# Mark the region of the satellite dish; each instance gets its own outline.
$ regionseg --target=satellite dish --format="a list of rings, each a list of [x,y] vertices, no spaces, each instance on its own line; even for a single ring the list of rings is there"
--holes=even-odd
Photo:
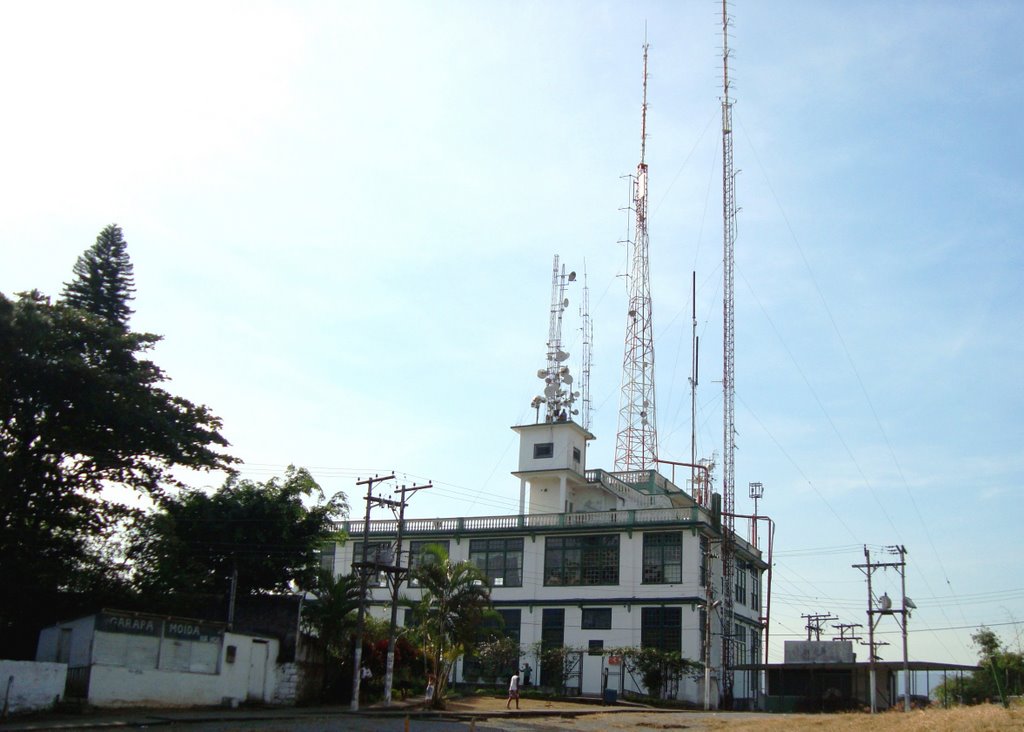
[[[554,397],[557,392],[557,387],[552,384],[548,384],[544,390],[544,395],[549,398]]]
[[[904,601],[905,607],[909,609],[917,609],[916,605],[911,598],[905,596]]]
[[[637,314],[636,310],[635,309],[631,309],[627,312],[629,316],[635,318]]]
[[[578,415],[579,414],[579,410],[578,409],[574,409],[571,413],[574,415]]]
[[[569,353],[559,350],[554,357],[557,362],[562,362],[568,359],[570,355]]]
[[[578,398],[580,396],[580,392],[578,391],[574,392],[573,391],[572,395],[574,398]]]
[[[531,407],[535,409],[539,407],[543,401],[542,397],[536,395],[531,402]]]
[[[569,299],[567,298],[565,298],[562,303],[563,307],[568,307],[569,303]]]
[[[538,369],[537,373],[537,377],[542,379],[546,378],[548,374],[546,369]]]
[[[887,593],[882,595],[879,599],[879,606],[881,610],[890,610],[892,606],[892,602]]]
[[[563,382],[567,384],[572,384],[573,382],[573,378],[570,374],[566,373],[562,378]]]
[[[568,275],[568,281],[572,282],[576,280],[576,273],[575,271],[571,271]]]
[[[643,418],[642,416],[641,423],[642,425],[646,426],[649,424],[648,420],[645,415]]]

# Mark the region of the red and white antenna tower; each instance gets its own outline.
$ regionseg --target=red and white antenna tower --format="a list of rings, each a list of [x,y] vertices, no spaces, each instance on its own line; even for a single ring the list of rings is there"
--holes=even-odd
[[[628,279],[628,306],[619,415],[619,428],[616,445],[614,467],[616,471],[646,470],[654,467],[657,454],[657,442],[655,414],[654,363],[654,347],[648,252],[648,169],[645,159],[646,135],[648,45],[645,38],[643,49],[643,95],[641,129],[641,155],[633,185],[634,237],[626,242],[631,255]]]
[[[734,248],[737,231],[737,212],[735,196],[735,175],[733,158],[732,109],[733,102],[730,96],[729,63],[730,52],[728,42],[731,20],[728,14],[727,0],[722,0],[723,74],[723,94],[721,102],[722,125],[723,205],[723,490],[723,530],[722,553],[724,593],[724,606],[722,616],[722,694],[727,703],[732,699],[733,679],[734,580],[735,570],[735,468],[734,462],[735,440],[735,389]]]

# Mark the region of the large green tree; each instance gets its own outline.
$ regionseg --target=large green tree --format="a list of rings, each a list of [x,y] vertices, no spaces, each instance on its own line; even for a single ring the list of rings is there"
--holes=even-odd
[[[275,477],[261,483],[232,476],[213,494],[193,489],[160,498],[159,508],[141,520],[130,553],[136,568],[136,581],[145,596],[153,599],[168,598],[175,602],[177,611],[188,610],[190,605],[207,605],[210,598],[225,597],[234,575],[238,596],[314,589],[320,567],[320,551],[323,544],[335,538],[334,522],[346,516],[349,508],[343,492],[327,497],[307,469],[289,466],[282,480]]]
[[[432,702],[434,706],[441,706],[452,667],[459,656],[463,655],[479,637],[484,617],[491,607],[487,579],[483,572],[470,562],[451,563],[444,549],[438,545],[429,545],[423,549],[420,563],[410,574],[417,581],[421,590],[421,598],[414,608],[417,630],[422,647],[430,661],[436,680]]]
[[[964,676],[948,679],[934,690],[937,698],[944,704],[975,704],[993,701],[1002,701],[1005,705],[1009,697],[1024,694],[1024,657],[1019,648],[1014,651],[1005,646],[995,632],[984,626],[971,635],[972,643],[978,648],[979,660],[979,669]]]
[[[113,310],[112,320],[90,304],[84,310],[68,301],[54,303],[36,290],[11,299],[0,293],[0,588],[0,655],[21,658],[34,652],[34,629],[80,608],[63,603],[68,597],[92,597],[83,606],[95,605],[123,592],[123,555],[116,543],[120,529],[136,512],[112,497],[112,488],[158,497],[169,486],[179,485],[178,469],[227,469],[234,461],[225,451],[228,444],[220,432],[222,422],[207,408],[164,390],[165,373],[146,355],[160,337],[131,331],[126,327],[127,309]]]
[[[133,297],[134,290],[133,267],[128,254],[122,231],[116,224],[111,224],[100,232],[94,245],[84,252],[75,263],[73,270],[75,278],[64,286],[63,299],[67,304],[99,316],[111,323],[127,328],[132,311],[128,303]]]

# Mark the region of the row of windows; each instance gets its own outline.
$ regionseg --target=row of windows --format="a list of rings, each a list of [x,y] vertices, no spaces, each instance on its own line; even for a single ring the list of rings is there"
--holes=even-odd
[[[682,648],[682,607],[641,607],[641,647],[680,652]],[[518,643],[521,638],[522,613],[521,609],[499,609],[497,618],[485,618],[483,626],[490,638],[506,637]],[[760,645],[761,635],[758,629],[737,623],[734,626],[735,659],[737,663],[760,663]],[[565,628],[565,608],[544,608],[541,617],[542,644],[551,647],[563,645]],[[580,629],[587,630],[612,629],[612,608],[582,608]],[[589,652],[602,652],[603,640],[591,640]],[[405,613],[404,622],[407,627],[412,624],[412,611],[407,609]],[[701,632],[701,659],[705,653],[706,634]],[[705,610],[700,610],[700,629],[705,627],[706,617]]]
[[[618,585],[619,581],[619,534],[584,536],[547,537],[545,543],[544,586]],[[523,585],[523,566],[524,540],[520,538],[474,539],[469,541],[469,560],[485,574],[493,587],[519,587]],[[647,532],[643,534],[641,583],[646,584],[676,584],[682,582],[682,532]],[[367,546],[368,561],[389,564],[394,563],[391,543],[377,542]],[[411,541],[408,567],[416,568],[423,560],[423,547],[429,544],[438,544],[447,552],[451,543],[447,541]],[[735,580],[735,601],[740,604],[747,605],[747,570],[739,567]],[[701,537],[700,582],[705,587],[708,577],[708,543],[706,537]],[[759,577],[756,569],[751,568],[750,607],[759,609]],[[362,561],[362,543],[356,542],[354,546],[354,562]],[[324,567],[333,567],[333,551],[329,552],[330,564],[327,550],[323,555]],[[383,581],[383,572],[376,576]]]

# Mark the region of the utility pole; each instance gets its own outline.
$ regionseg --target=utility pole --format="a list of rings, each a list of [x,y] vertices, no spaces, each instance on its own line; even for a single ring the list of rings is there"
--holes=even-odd
[[[808,621],[805,627],[807,631],[807,640],[811,642],[813,633],[815,641],[821,641],[822,624],[828,620],[839,619],[830,613],[820,614],[803,614],[800,616]]]
[[[899,562],[872,562],[868,548],[864,546],[865,563],[852,566],[863,571],[867,579],[868,596],[869,644],[871,650],[870,665],[870,680],[871,714],[877,712],[876,667],[876,647],[886,643],[876,643],[874,636],[875,629],[883,616],[891,616],[901,626],[902,636],[904,684],[904,711],[910,712],[910,674],[909,669],[907,623],[910,613],[916,606],[906,595],[905,571],[907,549],[901,545],[886,547],[889,554],[899,554]],[[899,608],[893,608],[891,599],[885,593],[878,599],[876,608],[872,587],[872,574],[879,569],[893,569],[899,574],[901,583],[901,602]]]
[[[391,611],[387,655],[384,694],[385,706],[390,707],[392,699],[397,621],[399,592],[402,580],[411,567],[403,568],[401,559],[402,551],[402,538],[404,523],[404,511],[407,504],[406,495],[414,493],[419,490],[433,487],[429,481],[428,484],[408,487],[403,484],[397,492],[401,495],[400,501],[387,501],[393,512],[398,507],[397,520],[395,562],[394,566],[386,569],[389,575],[392,593]]]
[[[705,569],[705,595],[704,650],[703,656],[704,668],[704,711],[710,711],[710,698],[711,662],[712,654],[711,646],[712,634],[711,612],[720,605],[720,601],[713,600],[713,581],[712,560],[719,556],[711,551],[711,541],[709,540],[706,546],[704,561]]]
[[[396,475],[392,474],[384,477],[375,476],[364,480],[357,480],[356,486],[367,485],[366,506],[364,525],[362,535],[362,553],[361,560],[356,566],[360,576],[360,599],[357,616],[357,628],[355,640],[352,691],[352,697],[349,708],[353,711],[358,711],[362,668],[362,641],[364,632],[368,581],[370,571],[368,559],[370,519],[371,509],[375,504],[379,504],[383,499],[374,498],[373,493],[374,484],[394,479]]]
[[[833,638],[834,641],[861,641],[860,637],[854,634],[856,628],[860,628],[864,625],[857,623],[838,623],[831,626],[839,631],[839,638]],[[850,635],[847,637],[847,631],[850,631]]]

